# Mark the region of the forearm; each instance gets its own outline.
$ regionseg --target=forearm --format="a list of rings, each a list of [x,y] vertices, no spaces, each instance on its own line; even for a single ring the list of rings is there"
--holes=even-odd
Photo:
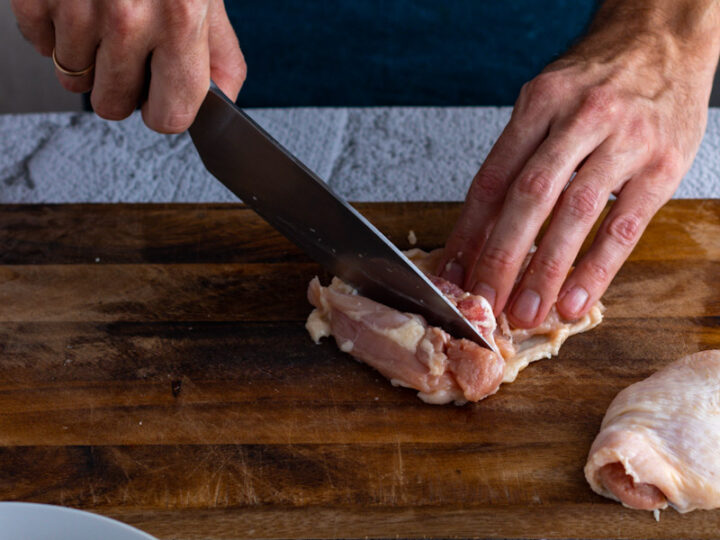
[[[583,58],[590,61],[605,63],[612,61],[620,56],[632,55],[636,58],[638,70],[648,66],[655,70],[659,68],[666,74],[693,80],[694,84],[704,86],[709,94],[720,51],[720,0],[606,0],[599,9],[586,36],[566,54],[567,59]]]
[[[636,83],[641,82],[645,87],[640,91],[651,98],[673,86],[692,88],[692,93],[698,98],[708,101],[720,52],[720,0],[606,0],[598,10],[587,34],[558,61],[548,66],[549,71],[580,61],[590,68],[594,65],[619,65],[618,76],[634,78]]]

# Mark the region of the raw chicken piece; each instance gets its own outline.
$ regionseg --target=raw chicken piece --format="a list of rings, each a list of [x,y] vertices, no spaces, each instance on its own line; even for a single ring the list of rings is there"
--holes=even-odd
[[[591,448],[585,470],[586,479],[595,492],[621,502],[627,507],[648,510],[661,510],[669,505],[684,513],[696,509],[711,509],[720,507],[720,350],[698,352],[672,363],[648,378],[621,391],[611,403],[602,422],[601,429]]]
[[[305,325],[315,342],[330,335],[334,336],[341,350],[372,366],[389,378],[393,384],[414,388],[420,391],[419,397],[429,403],[438,404],[477,401],[495,392],[502,382],[512,382],[519,371],[533,361],[556,354],[566,337],[596,326],[602,319],[602,307],[598,302],[585,317],[571,323],[561,321],[554,308],[541,326],[531,330],[511,329],[504,314],[500,316],[498,329],[491,307],[485,298],[467,292],[450,282],[431,274],[441,250],[428,253],[415,248],[407,253],[411,260],[426,273],[433,282],[495,348],[494,353],[467,340],[455,340],[440,328],[429,327],[420,315],[402,313],[358,295],[352,288],[335,277],[329,288],[322,287],[316,277],[310,284],[307,296],[315,308]]]
[[[477,401],[495,392],[501,383],[504,371],[504,361],[500,355],[465,339],[455,339],[439,328],[429,327],[422,316],[400,312],[356,294],[354,290],[335,277],[329,287],[322,287],[318,278],[313,278],[308,289],[308,299],[316,308],[309,317],[306,327],[314,341],[318,342],[320,338],[333,335],[340,349],[377,369],[395,385],[410,387],[419,390],[419,397],[428,403],[439,404],[455,402]],[[491,332],[495,328],[493,318]]]
[[[574,321],[565,321],[561,320],[554,305],[545,320],[541,325],[533,329],[525,329],[511,328],[505,314],[501,313],[498,319],[498,326],[501,333],[496,335],[496,341],[503,352],[503,343],[508,343],[513,349],[503,354],[506,360],[506,367],[503,382],[508,383],[513,382],[519,373],[531,363],[543,359],[558,355],[562,345],[569,337],[592,329],[602,321],[604,307],[599,301],[586,315]]]
[[[535,361],[557,355],[562,344],[571,336],[592,329],[602,321],[603,306],[599,301],[582,317],[574,321],[562,321],[554,305],[542,325],[532,329],[520,329],[512,328],[503,312],[497,319],[497,329],[494,333],[495,341],[506,362],[505,373],[502,382],[509,383],[515,380],[520,371]],[[418,249],[411,249],[405,253],[426,274],[431,275],[437,267],[443,250],[439,249],[429,252]],[[525,260],[525,267],[529,262],[534,248]]]

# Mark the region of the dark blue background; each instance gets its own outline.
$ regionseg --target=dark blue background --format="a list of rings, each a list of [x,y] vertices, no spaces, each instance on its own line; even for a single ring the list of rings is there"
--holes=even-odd
[[[294,0],[227,0],[226,5],[248,63],[248,78],[237,102],[243,106],[303,106],[428,105],[512,105],[522,84],[541,71],[544,66],[563,52],[584,32],[596,8],[596,0],[447,0],[338,0],[334,1]]]

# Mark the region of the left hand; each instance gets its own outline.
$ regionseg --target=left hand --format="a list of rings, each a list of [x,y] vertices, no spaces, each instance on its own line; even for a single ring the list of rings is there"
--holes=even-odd
[[[713,59],[700,61],[666,36],[637,35],[625,30],[616,36],[606,27],[524,86],[514,108],[511,119],[472,182],[462,213],[448,240],[439,271],[441,275],[488,299],[497,315],[507,307],[508,318],[515,326],[530,328],[542,323],[555,301],[562,317],[573,320],[585,314],[603,293],[632,250],[655,212],[671,197],[692,162],[705,129],[708,103],[717,51]],[[568,277],[572,263],[612,192],[617,196],[592,245]],[[553,216],[526,271],[519,277],[521,266],[547,217]]]

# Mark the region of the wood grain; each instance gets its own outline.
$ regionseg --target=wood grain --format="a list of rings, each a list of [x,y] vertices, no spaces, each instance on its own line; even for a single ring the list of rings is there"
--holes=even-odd
[[[720,529],[720,512],[664,513],[660,522],[595,495],[585,483],[581,468],[607,405],[618,391],[685,353],[720,347],[720,201],[672,201],[658,215],[606,295],[607,319],[597,330],[570,339],[558,358],[536,363],[486,401],[461,407],[424,406],[411,390],[395,388],[368,367],[351,360],[331,343],[312,344],[302,324],[310,309],[303,294],[308,280],[321,269],[244,207],[233,205],[100,205],[0,206],[0,499],[62,504],[98,512],[130,523],[162,538],[389,537],[716,538]],[[405,249],[410,228],[425,249],[441,246],[460,208],[454,203],[357,204],[358,208]]]

